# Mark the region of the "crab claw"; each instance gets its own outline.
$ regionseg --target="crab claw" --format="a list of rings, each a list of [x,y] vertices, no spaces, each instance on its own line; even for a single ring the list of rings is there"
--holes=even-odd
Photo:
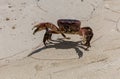
[[[38,30],[40,29],[36,28],[33,33],[34,36],[37,31],[38,33]]]

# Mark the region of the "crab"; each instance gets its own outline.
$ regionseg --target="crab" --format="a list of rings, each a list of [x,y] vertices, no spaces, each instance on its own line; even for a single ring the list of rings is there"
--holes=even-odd
[[[46,31],[44,35],[43,42],[46,47],[46,41],[52,40],[52,34],[61,34],[64,38],[69,39],[70,39],[70,37],[66,37],[65,33],[66,34],[77,34],[83,37],[82,38],[81,44],[87,47],[86,50],[90,47],[91,47],[90,42],[93,36],[93,32],[91,28],[89,27],[79,27],[81,26],[81,22],[79,20],[69,19],[60,19],[57,21],[58,27],[55,25],[49,22],[40,23],[34,26],[33,29],[36,28],[33,33],[34,34],[39,31],[43,30],[47,30]]]

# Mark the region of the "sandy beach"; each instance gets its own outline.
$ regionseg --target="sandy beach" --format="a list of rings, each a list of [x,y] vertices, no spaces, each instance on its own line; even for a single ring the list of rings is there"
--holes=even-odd
[[[70,1],[64,0],[51,0],[53,1],[47,0],[0,0],[0,46],[1,44],[0,51],[0,78],[3,79],[120,79],[120,57],[119,59],[120,53],[120,4],[120,0],[68,0]],[[64,38],[60,34],[56,34],[51,37],[55,40],[53,44],[49,44],[47,49],[42,42],[45,30],[39,32],[34,35],[32,34],[33,32],[32,28],[35,25],[42,22],[51,22],[57,26],[57,19],[76,19],[81,21],[81,27],[90,26],[93,30],[94,36],[91,42],[91,47],[88,52],[78,46],[78,44],[81,39],[82,38],[78,35],[65,34],[72,39],[57,40],[60,38]]]

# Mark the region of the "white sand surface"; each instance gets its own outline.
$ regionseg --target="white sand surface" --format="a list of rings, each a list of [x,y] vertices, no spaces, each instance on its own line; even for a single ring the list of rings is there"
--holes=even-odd
[[[1,44],[0,51],[0,79],[120,79],[120,57],[120,20],[120,0],[64,0],[0,0],[0,46]],[[48,48],[44,48],[44,46],[42,42],[43,36],[45,31],[38,32],[36,35],[31,34],[33,33],[32,27],[36,24],[40,23],[41,22],[51,22],[57,25],[57,20],[61,18],[64,19],[77,19],[81,21],[82,23],[82,27],[85,26],[89,26],[93,29],[94,35],[94,36],[91,42],[91,47],[88,52],[82,49],[83,48],[78,47],[78,43],[81,39],[80,40],[81,37],[77,35],[72,35],[68,34],[67,36],[71,37],[70,41],[66,39],[62,41],[54,42],[54,44],[49,45]],[[60,35],[53,35],[53,39],[57,41],[57,38],[61,38],[63,37],[59,34]],[[36,50],[35,47],[39,45],[40,45]],[[32,54],[30,57],[27,57],[27,55]]]

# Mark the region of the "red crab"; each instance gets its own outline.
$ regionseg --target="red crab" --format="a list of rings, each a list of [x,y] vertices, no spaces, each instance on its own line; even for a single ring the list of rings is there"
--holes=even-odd
[[[46,41],[52,40],[51,39],[52,34],[61,34],[64,38],[68,39],[70,38],[65,36],[67,35],[64,35],[68,33],[71,34],[80,34],[78,35],[82,36],[82,45],[84,45],[88,47],[85,49],[89,49],[87,48],[91,47],[90,42],[93,36],[93,32],[91,28],[89,27],[79,27],[81,26],[81,22],[79,20],[67,19],[60,19],[57,21],[58,27],[59,25],[59,28],[53,24],[49,22],[41,23],[37,25],[36,25],[32,28],[36,28],[33,33],[34,34],[39,31],[44,30],[46,30],[46,32],[44,36],[43,41],[43,42],[46,47]]]

